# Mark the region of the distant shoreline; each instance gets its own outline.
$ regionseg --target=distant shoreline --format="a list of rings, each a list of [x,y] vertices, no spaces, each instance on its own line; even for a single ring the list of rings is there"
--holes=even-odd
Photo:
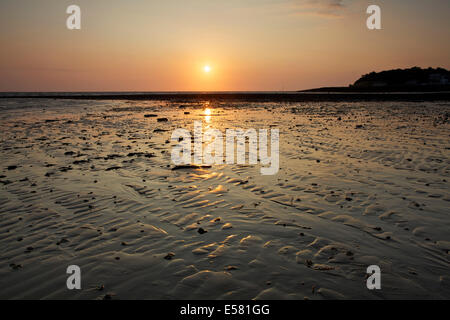
[[[276,102],[316,102],[383,101],[450,101],[450,91],[442,92],[354,92],[302,91],[300,92],[70,92],[66,93],[62,92],[48,92],[42,93],[22,92],[10,92],[0,93],[0,99],[22,98],[25,99],[37,98],[42,99],[65,99],[88,100],[140,100],[183,101],[214,100],[225,101]]]
[[[305,90],[300,90],[297,92],[322,93],[329,93],[327,92],[340,93],[431,93],[450,92],[450,86],[409,86],[375,87],[360,87],[351,86],[347,87],[326,87],[316,88]]]

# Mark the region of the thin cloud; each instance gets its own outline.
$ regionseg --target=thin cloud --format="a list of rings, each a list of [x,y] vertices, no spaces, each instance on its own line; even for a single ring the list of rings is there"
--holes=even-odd
[[[352,2],[356,2],[356,0],[228,0],[228,3],[238,4],[248,9],[255,10],[255,8],[262,10],[270,10],[271,13],[293,16],[299,16],[310,15],[328,18],[337,18],[342,17]]]
[[[295,15],[315,15],[324,17],[335,18],[341,17],[346,5],[344,0],[293,0],[290,5],[291,5],[292,13]]]

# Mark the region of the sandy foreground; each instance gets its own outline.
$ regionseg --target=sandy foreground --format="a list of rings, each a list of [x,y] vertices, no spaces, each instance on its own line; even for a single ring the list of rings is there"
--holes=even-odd
[[[238,299],[396,299],[405,298],[450,299],[450,183],[450,103],[375,102],[331,103],[256,103],[108,101],[13,99],[0,101],[0,299]],[[215,165],[210,168],[172,170],[170,137],[175,128],[193,129],[194,120],[202,120],[205,128],[280,129],[280,171],[274,176],[261,176],[259,166]],[[365,269],[370,265],[380,265],[382,290],[367,290]],[[74,264],[80,266],[82,273],[82,290],[68,290],[66,268]],[[205,116],[205,108],[211,109],[211,116]],[[168,122],[157,122],[164,117]]]

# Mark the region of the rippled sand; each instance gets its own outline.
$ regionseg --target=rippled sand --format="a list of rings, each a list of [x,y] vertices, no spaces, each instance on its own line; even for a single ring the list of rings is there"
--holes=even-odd
[[[158,102],[33,100],[1,100],[0,108],[1,141],[0,196],[0,298],[16,298],[155,299],[373,299],[424,298],[450,299],[449,251],[450,247],[450,176],[450,103],[325,103],[299,104],[198,102],[194,104]],[[216,128],[224,132],[226,128],[278,128],[280,132],[280,171],[275,176],[262,176],[258,166],[216,165],[209,168],[172,170],[170,135],[175,128],[193,129],[193,120],[202,120],[205,128]],[[73,264],[80,265],[82,272],[82,291],[66,289],[66,267]],[[379,264],[382,274],[382,290],[366,289],[366,267]],[[205,117],[205,107],[213,111],[210,117]],[[168,117],[168,122],[157,122],[160,117]]]

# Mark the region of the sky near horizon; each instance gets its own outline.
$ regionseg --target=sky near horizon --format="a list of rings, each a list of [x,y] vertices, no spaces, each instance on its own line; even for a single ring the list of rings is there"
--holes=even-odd
[[[450,68],[450,0],[372,0],[159,0],[0,0],[0,91],[263,91],[296,90],[327,86],[346,86],[364,74],[373,71],[416,66]],[[366,8],[373,3],[381,7],[382,30],[368,30],[366,26]],[[71,3],[81,7],[81,30],[67,30],[66,25],[66,9]],[[205,72],[204,66],[210,66],[210,72]]]

